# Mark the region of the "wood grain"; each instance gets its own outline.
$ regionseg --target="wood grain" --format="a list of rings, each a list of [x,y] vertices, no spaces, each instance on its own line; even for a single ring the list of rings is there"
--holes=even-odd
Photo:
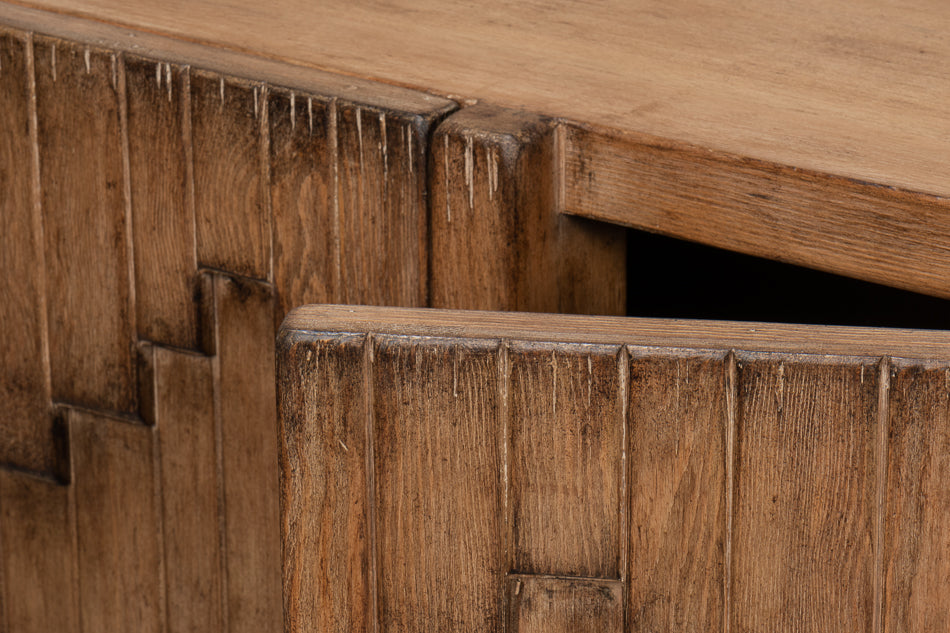
[[[31,104],[32,85],[31,44],[18,34],[0,31],[0,192],[0,270],[4,271],[0,279],[0,326],[4,332],[0,339],[0,400],[4,403],[0,410],[0,462],[40,472],[53,472],[58,460],[51,437],[52,427],[48,409],[50,385],[45,299],[45,271],[44,248],[39,210],[34,204],[35,154],[31,141],[33,126]]]
[[[167,628],[169,632],[223,630],[222,587],[222,556],[219,528],[218,486],[212,360],[204,356],[149,346],[144,350],[152,365],[155,410],[152,422],[156,425],[159,444],[163,531],[165,540],[166,592],[168,603],[174,606],[168,611]]]
[[[922,364],[905,361],[895,362],[890,380],[889,415],[887,454],[888,473],[886,494],[884,562],[884,628],[888,631],[939,630],[947,628],[950,622],[944,598],[950,588],[950,557],[947,552],[950,538],[946,529],[950,498],[945,484],[950,466],[950,407],[948,403],[948,370],[946,364]]]
[[[564,194],[562,211],[617,223],[732,250],[946,298],[950,297],[950,262],[945,254],[950,247],[946,200],[819,173],[681,145],[652,138],[623,137],[609,138],[588,130],[567,126],[564,131]]]
[[[726,362],[723,354],[695,351],[672,353],[668,350],[632,348],[629,363],[629,400],[628,481],[630,507],[627,582],[627,625],[629,631],[684,630],[717,630],[723,627],[726,524]]]
[[[873,359],[843,358],[820,359],[803,357],[786,359],[742,357],[738,361],[735,508],[733,540],[732,629],[739,630],[841,631],[870,630],[874,616],[875,530],[877,510],[877,474],[878,432],[878,368]]]
[[[509,609],[507,630],[513,633],[620,633],[623,629],[623,584],[617,581],[582,578],[569,578],[527,575],[508,575],[508,595]]]
[[[381,336],[375,339],[372,372],[373,387],[372,434],[379,630],[420,631],[438,623],[441,631],[502,630],[505,567],[502,468],[500,445],[497,343]]]
[[[220,274],[207,274],[204,280],[212,287],[206,294],[211,300],[212,317],[206,319],[212,329],[208,337],[215,354],[212,360],[215,383],[215,423],[220,451],[220,479],[223,483],[223,523],[227,586],[226,608],[230,631],[278,631],[280,624],[280,561],[276,403],[274,373],[274,322],[275,300],[273,288],[269,284]]]
[[[56,400],[124,412],[135,411],[134,330],[129,228],[127,218],[120,115],[120,78],[113,68],[113,54],[39,36],[35,41],[36,90],[47,279],[52,395]]]
[[[134,248],[137,336],[151,341],[184,348],[197,349],[197,311],[195,301],[197,266],[195,236],[194,196],[191,168],[191,142],[190,81],[188,68],[136,57],[125,57],[122,62],[127,85],[128,129],[133,243]]]
[[[337,189],[334,213],[338,213],[340,249],[340,278],[336,300],[343,303],[406,306],[425,306],[427,294],[426,256],[427,234],[426,177],[425,147],[429,129],[438,112],[421,115],[368,108],[360,105],[339,104],[334,118],[337,143],[336,185]]]
[[[432,141],[432,175],[430,179],[432,243],[431,262],[431,306],[443,308],[622,314],[625,308],[625,236],[620,230],[564,218],[555,213],[556,182],[553,132],[550,120],[532,114],[476,104],[451,115],[437,128]]]
[[[260,83],[248,82],[203,71],[196,71],[191,75],[192,133],[193,145],[198,262],[203,265],[253,278],[266,279],[270,272],[271,243],[268,193],[265,170],[267,151],[262,144],[262,130],[266,120],[266,99]]]
[[[605,346],[512,345],[508,351],[508,438],[508,494],[511,516],[513,572],[621,579],[621,518],[623,510],[622,469],[625,433],[618,348]]]
[[[166,601],[163,583],[164,571],[160,485],[157,469],[157,440],[154,428],[77,409],[68,410],[70,429],[70,444],[74,473],[73,485],[76,504],[77,544],[82,631],[126,631],[159,632],[165,630]]]
[[[278,319],[282,319],[291,308],[304,304],[331,302],[339,293],[339,224],[334,214],[334,167],[336,163],[335,148],[334,103],[296,91],[272,89],[268,94],[269,106],[271,186],[274,239],[274,276],[278,294]]]
[[[2,555],[2,578],[0,584],[4,589],[3,603],[6,617],[0,621],[6,631],[21,633],[46,633],[50,631],[79,631],[79,594],[74,510],[72,504],[73,488],[22,473],[0,469],[0,551]]]
[[[370,631],[375,623],[371,605],[371,550],[368,506],[366,420],[367,397],[364,380],[364,337],[347,335],[304,340],[293,336],[281,337],[278,350],[278,376],[280,411],[281,532],[283,540],[283,595],[285,632],[291,633],[315,630]]]

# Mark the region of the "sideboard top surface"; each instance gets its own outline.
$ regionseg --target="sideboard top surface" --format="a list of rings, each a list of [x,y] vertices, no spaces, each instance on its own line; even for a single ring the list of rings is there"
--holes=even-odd
[[[473,98],[550,115],[622,135],[629,134],[687,145],[941,197],[950,195],[950,4],[937,0],[778,1],[728,2],[721,0],[608,0],[597,2],[482,2],[397,0],[374,2],[284,0],[276,4],[239,0],[136,0],[31,0],[20,4],[172,37],[183,41],[254,53],[277,60],[464,99]]]

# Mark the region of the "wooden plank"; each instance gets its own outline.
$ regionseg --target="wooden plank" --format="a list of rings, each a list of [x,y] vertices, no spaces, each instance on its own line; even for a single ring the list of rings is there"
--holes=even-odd
[[[884,531],[884,629],[888,631],[941,630],[950,626],[945,597],[950,589],[950,556],[947,551],[950,537],[946,527],[950,503],[946,482],[950,471],[950,404],[948,400],[948,371],[946,365],[895,362],[890,381],[886,503]]]
[[[15,471],[0,469],[0,549],[2,553],[2,579],[0,585],[4,594],[0,600],[6,611],[6,619],[0,621],[8,632],[45,633],[51,631],[79,631],[79,590],[75,533],[75,519],[71,501],[72,488]]]
[[[55,400],[126,412],[135,410],[134,367],[134,317],[131,292],[130,241],[125,192],[120,113],[122,87],[112,54],[38,36],[35,41],[36,92],[47,280],[52,393]]]
[[[283,546],[283,595],[285,631],[294,633],[306,631],[373,631],[371,559],[367,477],[366,408],[368,402],[364,379],[364,337],[344,335],[320,338],[281,337],[278,355],[278,377],[280,412],[281,529]]]
[[[785,629],[793,621],[797,630],[848,631],[872,629],[877,505],[878,400],[878,368],[873,359],[800,357],[785,359],[749,357],[738,361],[736,451],[735,515],[733,521],[732,630]]]
[[[165,540],[166,592],[168,603],[174,607],[168,610],[167,628],[169,632],[223,630],[222,593],[222,557],[219,531],[218,478],[212,361],[208,357],[149,346],[145,353],[151,359],[155,408],[153,422],[156,426],[159,443],[163,531]]]
[[[40,472],[52,472],[58,466],[52,438],[52,419],[49,414],[50,383],[45,301],[44,251],[41,219],[34,197],[36,158],[33,135],[35,131],[31,98],[33,93],[32,50],[23,37],[15,33],[0,32],[0,191],[0,269],[3,273],[0,277],[0,324],[4,333],[0,341],[0,399],[4,404],[0,409],[0,462]]]
[[[439,310],[397,309],[378,307],[305,306],[293,311],[284,322],[287,329],[351,332],[383,332],[403,335],[478,338],[505,338],[531,341],[645,346],[818,354],[885,355],[938,360],[950,357],[950,333],[936,330],[913,330],[828,326],[774,324],[742,322],[599,317]]]
[[[166,602],[162,579],[164,574],[161,506],[156,433],[153,427],[111,418],[82,410],[69,410],[71,455],[73,463],[80,583],[81,631],[165,631]]]
[[[287,90],[273,89],[268,94],[271,179],[274,239],[274,279],[278,291],[278,319],[282,319],[291,308],[308,303],[331,303],[339,293],[339,227],[334,214],[334,104],[307,94]]]
[[[183,348],[197,348],[197,308],[195,300],[197,264],[196,257],[194,203],[190,167],[190,83],[187,67],[127,56],[123,61],[126,79],[128,108],[128,131],[133,239],[134,245],[137,331],[140,338]]]
[[[196,70],[191,77],[192,132],[198,260],[201,265],[259,279],[268,278],[270,263],[269,205],[267,196],[266,149],[262,143],[262,131],[266,122],[266,101],[261,85]]]
[[[607,138],[595,132],[569,126],[565,130],[563,211],[746,253],[946,298],[950,297],[950,260],[944,255],[950,247],[950,228],[945,200],[884,187],[871,187],[866,183],[750,159],[741,155],[729,155],[644,137]]]
[[[368,108],[360,105],[339,104],[334,120],[337,148],[336,181],[340,247],[340,275],[337,298],[340,303],[409,306],[425,305],[427,293],[426,255],[427,231],[425,147],[429,129],[436,116]]]
[[[508,575],[508,597],[509,609],[507,630],[514,633],[620,633],[623,629],[623,584],[618,581],[582,578],[563,578],[547,576],[519,575]]]
[[[630,631],[718,630],[723,626],[726,523],[726,408],[725,361],[722,353],[683,352],[678,354],[667,350],[633,348],[629,364],[629,411],[628,480],[630,507],[627,577],[627,626]]]
[[[561,217],[555,211],[556,181],[553,132],[550,121],[532,114],[479,105],[462,109],[445,120],[433,134],[430,188],[432,203],[431,306],[444,308],[623,314],[625,309],[625,234],[621,230]]]
[[[417,631],[437,626],[446,631],[500,631],[503,626],[505,581],[502,463],[500,444],[497,344],[493,342],[378,336],[373,347],[373,429],[372,442],[375,519],[379,629]]]
[[[512,344],[508,352],[509,373],[508,384],[508,482],[513,570],[520,573],[621,578],[621,520],[624,494],[622,484],[624,427],[619,348],[605,346]]]
[[[230,631],[278,631],[281,623],[279,522],[276,401],[274,378],[274,321],[275,301],[273,288],[264,283],[212,273],[206,280],[213,285],[213,313],[211,339],[214,349],[215,398],[223,490],[227,588],[226,609]]]

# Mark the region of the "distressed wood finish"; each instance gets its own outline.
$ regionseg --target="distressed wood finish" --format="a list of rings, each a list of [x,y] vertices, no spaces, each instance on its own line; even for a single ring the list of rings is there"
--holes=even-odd
[[[623,629],[623,584],[619,581],[543,576],[513,575],[508,578],[508,630],[512,633],[620,633]]]
[[[510,310],[604,314],[623,314],[625,309],[625,235],[618,229],[563,217],[554,212],[556,194],[553,126],[550,120],[523,112],[478,105],[465,108],[445,120],[433,134],[431,193],[432,199],[431,306],[440,308]]]

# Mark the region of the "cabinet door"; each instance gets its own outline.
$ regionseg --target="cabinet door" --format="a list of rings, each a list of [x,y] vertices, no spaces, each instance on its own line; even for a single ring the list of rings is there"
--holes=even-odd
[[[284,613],[288,631],[564,631],[931,630],[947,626],[946,596],[950,584],[950,490],[943,483],[950,474],[950,333],[763,324],[314,306],[297,309],[284,323],[278,343]]]

